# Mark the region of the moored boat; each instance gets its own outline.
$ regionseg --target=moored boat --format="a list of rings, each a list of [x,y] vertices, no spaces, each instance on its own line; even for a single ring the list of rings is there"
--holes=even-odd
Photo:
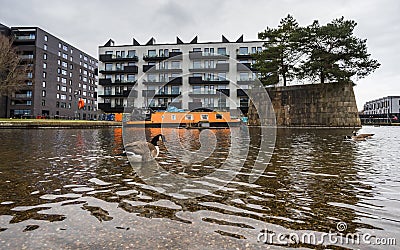
[[[222,112],[214,111],[204,112],[198,111],[178,112],[158,111],[150,114],[150,119],[139,121],[129,121],[124,124],[127,126],[135,126],[158,127],[168,127],[191,128],[228,128],[232,126],[238,126],[242,123],[240,119],[233,118],[230,116],[230,112]]]

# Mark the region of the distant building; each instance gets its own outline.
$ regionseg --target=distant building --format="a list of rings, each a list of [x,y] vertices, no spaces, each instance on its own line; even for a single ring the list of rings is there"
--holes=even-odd
[[[141,45],[134,39],[132,45],[115,45],[112,39],[104,45],[99,47],[99,89],[98,108],[107,113],[122,113],[127,106],[138,108],[157,110],[164,110],[172,106],[179,109],[190,110],[228,110],[235,113],[239,111],[247,113],[249,100],[244,90],[254,83],[256,76],[251,70],[251,66],[254,61],[253,54],[262,49],[263,41],[257,41],[243,42],[243,35],[235,42],[230,42],[222,35],[222,42],[211,42],[199,43],[196,36],[190,43],[184,43],[178,37],[176,43],[168,44],[156,44],[153,38],[145,44]],[[134,102],[128,104],[128,95],[135,85]]]
[[[20,53],[24,64],[28,65],[28,70],[26,80],[26,86],[19,91],[6,98],[2,97],[0,108],[0,117],[44,117],[74,119],[96,119],[98,114],[97,107],[97,69],[98,61],[84,52],[76,48],[62,40],[37,27],[8,27],[0,24],[0,33],[13,37],[13,44]],[[83,109],[78,109],[78,101],[82,98],[85,104]]]
[[[364,106],[364,110],[359,114],[362,124],[385,124],[400,123],[400,96],[388,96],[382,98],[366,102]]]
[[[388,96],[382,98],[366,102],[364,106],[363,114],[368,115],[380,115],[384,114],[393,115],[398,115],[400,112],[400,96]]]

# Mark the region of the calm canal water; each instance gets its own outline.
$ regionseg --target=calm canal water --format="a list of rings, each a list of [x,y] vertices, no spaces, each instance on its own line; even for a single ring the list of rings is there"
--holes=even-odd
[[[99,249],[120,248],[143,249],[256,249],[297,247],[318,248],[318,242],[306,242],[287,246],[287,242],[295,243],[297,234],[300,239],[306,233],[322,237],[324,232],[336,235],[331,241],[324,237],[323,245],[345,248],[380,249],[397,248],[400,244],[400,127],[364,127],[360,132],[375,133],[374,138],[363,142],[344,141],[343,136],[350,134],[352,130],[332,129],[278,129],[275,149],[265,171],[255,183],[248,183],[249,167],[258,152],[259,138],[256,131],[251,131],[249,154],[246,163],[231,182],[227,183],[215,178],[209,180],[209,185],[219,186],[217,191],[210,193],[204,190],[203,194],[191,198],[167,195],[142,180],[124,156],[119,156],[123,144],[121,128],[76,130],[72,129],[0,130],[0,249]],[[202,163],[180,164],[175,157],[177,152],[169,152],[161,146],[161,155],[157,160],[166,171],[189,178],[204,176],[217,169],[228,156],[230,135],[229,130],[210,131],[217,139],[215,153]],[[180,136],[187,149],[198,150],[200,132],[196,130],[182,130]],[[367,238],[370,242],[361,239],[360,245],[341,243],[348,233]],[[396,238],[398,246],[376,245],[376,239]],[[148,134],[158,134],[156,130],[149,130]]]

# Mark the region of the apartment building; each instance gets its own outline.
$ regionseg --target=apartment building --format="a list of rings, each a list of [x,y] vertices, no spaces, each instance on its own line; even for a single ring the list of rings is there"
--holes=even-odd
[[[230,42],[222,35],[222,42],[198,42],[196,36],[190,43],[184,43],[178,37],[176,43],[170,44],[157,44],[154,38],[150,39],[146,44],[141,45],[134,39],[132,45],[115,45],[114,41],[110,40],[103,46],[99,46],[99,75],[98,108],[107,113],[116,113],[131,112],[131,108],[159,110],[164,110],[170,107],[187,110],[228,110],[232,113],[242,112],[247,113],[249,101],[246,91],[255,81],[255,73],[252,72],[253,54],[262,49],[263,41],[253,41],[245,42],[242,35],[236,42]]]
[[[71,119],[96,119],[98,114],[97,105],[97,73],[98,61],[93,57],[64,41],[37,27],[13,27],[9,28],[3,25],[0,25],[3,34],[11,36],[13,40],[13,44],[19,52],[22,59],[22,63],[28,65],[28,71],[26,77],[26,85],[19,91],[6,98],[3,97],[0,114],[4,117],[28,117],[32,118],[41,117],[45,117]],[[81,98],[85,104],[82,109],[78,109],[78,102]]]

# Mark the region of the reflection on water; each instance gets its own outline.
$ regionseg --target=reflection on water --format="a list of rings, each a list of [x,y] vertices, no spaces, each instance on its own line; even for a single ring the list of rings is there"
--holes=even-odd
[[[249,183],[249,176],[259,150],[260,138],[257,130],[250,130],[250,138],[243,138],[243,148],[247,145],[246,140],[250,140],[249,152],[243,167],[235,173],[234,180],[227,182],[209,174],[219,171],[232,150],[232,135],[240,135],[240,127],[232,133],[228,130],[193,130],[161,131],[168,137],[177,132],[175,139],[180,143],[162,146],[157,161],[164,171],[185,178],[201,178],[201,186],[192,189],[202,195],[192,198],[182,193],[175,195],[166,195],[160,188],[143,181],[126,157],[118,156],[123,149],[122,128],[83,130],[0,130],[0,248],[44,247],[51,248],[102,247],[127,247],[147,249],[156,247],[186,249],[189,245],[194,249],[215,248],[266,248],[264,244],[256,241],[261,230],[277,233],[325,232],[336,231],[337,222],[347,222],[347,232],[369,234],[379,237],[396,237],[399,242],[400,211],[399,156],[399,128],[389,127],[364,127],[363,131],[377,134],[370,141],[356,143],[342,139],[352,131],[336,129],[331,130],[281,129],[277,131],[276,147],[265,171],[255,183]],[[160,133],[159,129],[150,129],[145,132],[148,139]],[[216,191],[210,193],[206,186],[218,187]],[[207,157],[199,157],[202,146]],[[297,246],[312,248],[316,245],[301,244]],[[172,187],[177,183],[163,183]],[[345,245],[351,249],[360,246]],[[205,143],[215,140],[215,144]]]

